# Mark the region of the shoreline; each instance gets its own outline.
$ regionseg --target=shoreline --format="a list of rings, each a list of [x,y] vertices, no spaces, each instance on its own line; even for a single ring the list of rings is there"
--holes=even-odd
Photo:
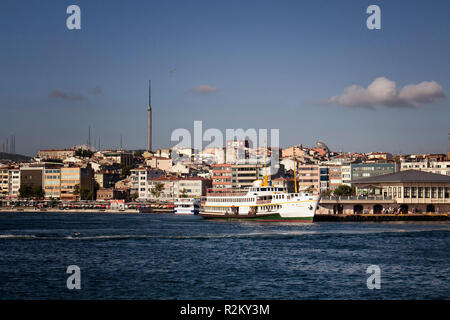
[[[428,213],[424,214],[315,214],[313,222],[373,222],[396,221],[450,221],[450,213],[444,213],[440,214],[432,213]],[[97,213],[120,214],[155,214],[160,213],[173,214],[173,210],[163,209],[152,209],[152,212],[140,212],[136,209],[117,210],[113,209],[100,210],[96,209],[79,209],[63,210],[56,208],[50,208],[43,210],[32,208],[16,208],[12,209],[0,208],[0,212],[11,213],[71,213],[75,214],[82,213]]]
[[[23,213],[21,212],[30,213],[75,213],[73,214],[80,213],[100,213],[123,214],[127,214],[131,213],[136,214],[140,214],[163,213],[173,213],[173,210],[163,209],[152,209],[152,212],[141,212],[137,209],[123,209],[125,210],[111,209],[100,210],[98,209],[77,209],[63,210],[56,208],[48,208],[44,210],[32,208],[8,209],[0,209],[0,214],[1,212],[14,213]]]
[[[373,222],[396,221],[450,221],[450,214],[447,213],[443,214],[434,214],[431,213],[427,214],[350,214],[316,214],[314,217],[314,222]]]

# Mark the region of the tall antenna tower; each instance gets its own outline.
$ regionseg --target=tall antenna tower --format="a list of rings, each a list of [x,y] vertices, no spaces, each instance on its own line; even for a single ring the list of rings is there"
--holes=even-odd
[[[152,147],[151,134],[152,117],[151,98],[151,80],[149,80],[149,102],[147,112],[147,151],[150,152]]]

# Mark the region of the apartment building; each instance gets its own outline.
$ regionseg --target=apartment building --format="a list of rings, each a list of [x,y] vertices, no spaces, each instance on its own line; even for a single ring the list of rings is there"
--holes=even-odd
[[[311,187],[314,188],[315,191],[319,192],[320,190],[320,166],[315,164],[302,164],[298,166],[297,174],[297,178],[298,184],[300,189],[304,188],[303,189]]]
[[[155,200],[162,201],[172,201],[183,196],[190,198],[199,198],[206,195],[207,190],[212,187],[211,180],[198,177],[182,178],[161,176],[159,177],[151,178],[148,182],[145,191],[141,186],[138,200],[143,201]],[[163,185],[159,195],[152,191],[158,185]]]
[[[212,168],[212,188],[211,192],[226,192],[230,190],[233,186],[232,185],[232,175],[231,164],[216,164],[211,166]]]
[[[171,158],[174,164],[179,163],[192,163],[196,160],[194,159],[195,155],[195,150],[192,148],[174,148],[171,154]]]
[[[214,147],[210,148],[207,148],[203,150],[199,151],[197,158],[197,163],[203,162],[211,164],[216,164],[225,163],[225,148],[221,147]]]
[[[272,185],[275,187],[287,188],[287,192],[291,193],[295,192],[295,179],[293,178],[289,178],[279,177],[272,180]],[[297,192],[299,191],[297,188]]]
[[[411,170],[417,170],[427,172],[444,175],[450,176],[450,161],[434,161],[424,160],[426,161],[412,162],[401,162],[400,165],[400,171]]]
[[[71,149],[50,149],[48,150],[39,150],[38,153],[38,157],[42,160],[47,160],[51,159],[55,160],[56,159],[63,160],[74,156],[75,150]]]
[[[383,152],[372,152],[367,154],[367,158],[370,160],[389,160],[393,157],[391,153]]]
[[[120,175],[118,172],[114,171],[105,170],[101,170],[94,173],[95,180],[98,184],[100,188],[107,188],[114,187],[115,183],[119,181],[120,179]]]
[[[199,198],[206,195],[207,189],[212,188],[212,181],[213,180],[199,177],[190,177],[188,178],[178,179],[174,185],[174,193],[175,197],[179,198],[183,195],[188,198]]]
[[[172,159],[163,157],[162,157],[153,156],[147,159],[146,160],[146,165],[152,168],[161,170],[168,171],[172,168]]]
[[[330,186],[329,172],[329,168],[326,166],[321,166],[319,167],[320,179],[320,192],[329,190]]]
[[[93,193],[94,189],[94,182],[93,171],[89,163],[84,166],[65,166],[60,169],[60,199],[64,201],[74,201],[80,198],[82,192],[85,190],[90,193]],[[75,190],[78,189],[78,192]]]
[[[351,186],[351,165],[345,165],[341,166],[341,180],[343,185]]]
[[[270,167],[265,169],[263,164],[240,164],[231,166],[232,178],[232,187],[236,189],[240,189],[247,188],[252,186],[254,181],[264,178],[265,170],[270,177]]]
[[[10,166],[8,165],[4,165],[0,166],[0,197],[6,197],[9,193],[9,172]]]
[[[9,198],[15,199],[19,197],[20,181],[20,168],[18,167],[11,167],[8,172]]]
[[[148,191],[149,187],[149,181],[154,178],[158,177],[164,174],[164,171],[158,169],[154,169],[147,167],[142,167],[140,168],[132,169],[130,178],[131,182],[131,189],[130,194],[134,194],[134,193],[138,194],[138,199],[148,199],[149,197]]]
[[[20,187],[29,186],[33,187],[31,188],[39,187],[43,188],[44,184],[43,185],[44,177],[44,166],[42,165],[33,165],[31,164],[26,166],[20,167]]]
[[[248,140],[228,140],[226,143],[226,163],[230,163],[232,164],[237,162],[240,160],[249,159],[249,155],[250,141]]]
[[[295,155],[297,157],[302,157],[305,155],[305,151],[301,148],[303,147],[295,146],[293,146],[288,148],[282,149],[281,153],[281,157],[284,159],[285,158],[291,158]]]
[[[96,196],[96,200],[99,201],[122,200],[127,200],[129,197],[129,190],[120,190],[112,188],[100,188],[97,192]]]
[[[380,175],[384,175],[394,173],[396,172],[396,163],[359,163],[357,164],[351,164],[350,167],[351,179],[351,183],[360,179],[379,176]]]
[[[121,150],[119,151],[104,151],[100,152],[105,160],[121,165],[129,166],[133,165],[133,153]]]
[[[44,170],[44,187],[43,187],[46,199],[60,199],[61,195],[61,167],[60,167],[54,166],[56,167],[46,168]]]
[[[329,189],[333,191],[335,189],[341,185],[343,184],[342,175],[342,167],[340,166],[330,166],[328,167],[329,171]],[[350,178],[350,173],[349,175],[349,180]]]

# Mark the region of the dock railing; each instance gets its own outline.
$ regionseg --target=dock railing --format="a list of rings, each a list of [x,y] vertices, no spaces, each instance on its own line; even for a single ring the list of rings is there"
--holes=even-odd
[[[219,192],[211,190],[213,189],[209,189],[208,188],[206,197],[224,197],[239,196],[243,196],[247,194],[248,190],[249,189],[235,189],[228,191],[221,191]]]
[[[371,201],[372,200],[393,200],[393,196],[375,195],[373,196],[323,196],[322,195],[321,200],[342,201],[348,200],[347,201],[367,200]]]

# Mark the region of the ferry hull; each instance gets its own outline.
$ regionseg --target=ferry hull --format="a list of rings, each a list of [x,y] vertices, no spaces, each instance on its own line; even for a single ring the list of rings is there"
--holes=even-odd
[[[200,213],[199,215],[206,219],[215,220],[238,221],[245,221],[278,222],[296,222],[313,223],[313,216],[297,217],[283,217],[278,213],[267,214],[251,215],[228,215],[216,214]]]

